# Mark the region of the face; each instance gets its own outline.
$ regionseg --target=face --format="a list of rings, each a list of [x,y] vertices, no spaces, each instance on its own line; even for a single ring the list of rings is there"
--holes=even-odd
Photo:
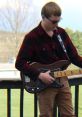
[[[52,16],[48,18],[45,17],[45,21],[47,26],[49,26],[47,27],[51,29],[49,30],[53,30],[56,26],[57,27],[58,24],[61,18],[60,16]]]

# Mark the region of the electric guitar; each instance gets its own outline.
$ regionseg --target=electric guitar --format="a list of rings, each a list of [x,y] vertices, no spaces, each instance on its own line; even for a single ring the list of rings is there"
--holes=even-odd
[[[67,66],[68,67],[70,63],[70,61],[66,60],[61,60],[52,64],[47,64],[49,65],[42,64],[35,62],[30,65],[35,68],[36,68],[42,72],[46,72],[46,71],[50,70],[50,75],[54,78],[56,79],[59,78],[65,77],[65,79],[67,75],[68,76],[82,74],[82,70],[81,69],[73,70],[66,70]],[[48,85],[44,83],[39,79],[38,80],[38,77],[36,81],[31,80],[31,78],[29,78],[29,77],[25,75],[21,72],[21,78],[23,82],[24,86],[24,88],[25,88],[27,92],[32,93],[38,93],[42,91],[43,90],[44,90],[49,87],[58,88],[64,87],[63,86],[63,84],[61,84],[56,80],[52,83],[49,85]]]

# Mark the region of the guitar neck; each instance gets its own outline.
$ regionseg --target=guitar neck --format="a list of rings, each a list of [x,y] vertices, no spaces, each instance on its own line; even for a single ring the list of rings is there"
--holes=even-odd
[[[82,70],[80,69],[76,69],[78,70],[67,70],[54,72],[54,77],[62,77],[69,76],[82,74]]]

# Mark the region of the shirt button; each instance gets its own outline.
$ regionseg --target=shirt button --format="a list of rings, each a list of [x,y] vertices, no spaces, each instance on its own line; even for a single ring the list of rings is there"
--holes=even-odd
[[[47,49],[44,48],[41,50],[45,51]]]
[[[55,46],[52,46],[53,49],[55,49]]]

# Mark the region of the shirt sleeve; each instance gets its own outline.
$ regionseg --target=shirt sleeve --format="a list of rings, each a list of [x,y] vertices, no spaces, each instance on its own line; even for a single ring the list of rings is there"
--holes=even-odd
[[[25,36],[25,37],[19,51],[16,59],[15,67],[24,74],[31,78],[32,80],[36,80],[40,72],[40,71],[32,67],[29,63],[30,62],[34,62],[35,51],[34,47],[35,49],[34,44],[32,40],[27,37],[29,36]]]
[[[78,54],[77,50],[74,45],[67,33],[65,31],[66,41],[66,45],[67,53],[72,63],[77,66],[82,68],[82,57]]]

